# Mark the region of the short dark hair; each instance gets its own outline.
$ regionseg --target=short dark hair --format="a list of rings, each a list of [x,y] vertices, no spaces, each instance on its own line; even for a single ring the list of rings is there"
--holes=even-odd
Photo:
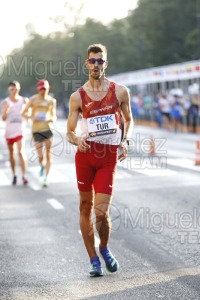
[[[18,81],[14,80],[15,81],[11,81],[8,85],[8,87],[12,87],[11,86],[13,87],[20,86],[20,83]]]
[[[89,56],[89,55],[91,52],[96,53],[100,53],[98,52],[105,53],[107,56],[107,50],[106,46],[103,45],[99,43],[95,44],[93,44],[88,47],[87,52],[88,58]]]

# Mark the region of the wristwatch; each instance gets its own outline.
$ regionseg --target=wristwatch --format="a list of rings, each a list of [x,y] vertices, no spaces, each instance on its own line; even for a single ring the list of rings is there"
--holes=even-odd
[[[128,139],[124,138],[123,141],[124,142],[129,146],[130,145],[130,141]]]

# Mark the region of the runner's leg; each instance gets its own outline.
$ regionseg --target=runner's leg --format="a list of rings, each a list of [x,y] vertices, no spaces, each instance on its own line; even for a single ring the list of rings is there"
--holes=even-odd
[[[44,165],[44,161],[42,160],[44,160],[43,153],[43,142],[41,142],[35,141],[35,148],[37,152],[39,162],[42,167]]]
[[[21,140],[17,141],[17,145],[18,151],[19,161],[23,176],[24,177],[26,173],[26,159],[24,149],[24,139],[22,138]]]
[[[7,144],[9,152],[9,158],[10,164],[13,174],[13,176],[16,176],[15,168],[15,164],[14,149],[14,143],[12,144]]]
[[[107,269],[111,272],[115,272],[117,271],[119,267],[119,263],[118,262],[111,252],[108,247],[108,241],[110,236],[111,228],[111,222],[109,216],[109,210],[112,198],[112,196],[108,194],[97,193],[95,199],[95,203],[96,223],[96,227],[98,231],[100,239],[100,243],[99,248],[101,254],[105,262]]]
[[[111,229],[111,221],[109,215],[109,211],[112,199],[112,195],[116,166],[116,156],[117,152],[114,150],[113,154],[108,152],[107,157],[104,157],[103,161],[101,166],[96,173],[95,178],[93,183],[95,192],[95,202],[94,206],[96,217],[96,227],[99,234],[100,240],[99,250],[105,262],[107,269],[111,272],[115,272],[119,269],[119,264],[118,262],[111,252],[108,247],[108,243],[110,235]]]
[[[52,145],[52,138],[51,138],[49,139],[48,139],[44,141],[46,154],[46,167],[45,165],[46,171],[46,177],[48,176],[52,161],[51,149]]]
[[[112,199],[112,196],[108,194],[98,193],[96,193],[95,198],[95,206],[94,206],[96,217],[96,228],[98,232],[100,239],[100,247],[107,247],[108,241],[110,236],[111,228],[111,223],[109,215],[109,210]]]
[[[96,256],[97,256],[95,248],[94,233],[94,228],[92,219],[93,201],[93,191],[88,192],[84,192],[80,191],[80,226],[83,238],[85,245],[86,248],[90,258]]]

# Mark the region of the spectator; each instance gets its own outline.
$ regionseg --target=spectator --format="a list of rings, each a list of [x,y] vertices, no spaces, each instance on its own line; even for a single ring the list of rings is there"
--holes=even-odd
[[[189,124],[193,125],[192,126],[192,132],[195,133],[197,132],[198,118],[199,114],[200,100],[200,96],[197,94],[193,94],[195,95],[191,95],[190,104],[191,102],[190,108],[189,106],[188,114]]]
[[[168,129],[166,130],[171,130],[171,108],[169,98],[167,98],[166,94],[162,94],[162,95],[159,99],[159,105],[163,120],[163,128]]]

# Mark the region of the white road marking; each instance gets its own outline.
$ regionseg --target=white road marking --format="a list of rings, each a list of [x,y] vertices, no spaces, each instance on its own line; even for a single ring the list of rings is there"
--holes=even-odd
[[[172,170],[166,169],[135,169],[134,172],[137,172],[145,175],[148,176],[152,177],[157,176],[173,176],[177,175],[177,172]]]
[[[10,167],[10,162],[8,161],[5,162],[5,167]]]
[[[95,247],[98,248],[99,248],[100,240],[95,234]],[[78,231],[81,236],[82,236],[81,230]]]
[[[28,186],[32,189],[36,191],[43,189],[41,188],[43,187],[39,185],[34,183],[29,182]]]
[[[59,210],[63,210],[64,208],[64,207],[60,202],[53,198],[48,199],[46,200],[54,209]]]
[[[103,284],[104,288],[103,290],[99,288],[99,281],[91,280],[93,281],[87,284],[79,279],[75,280],[68,285],[68,289],[73,293],[74,299],[83,299],[90,298],[97,296],[102,299],[107,295],[113,293],[121,292],[125,291],[129,289],[135,289],[140,287],[143,288],[149,285],[155,285],[164,284],[170,282],[179,283],[183,282],[183,279],[186,278],[191,281],[194,276],[200,276],[200,268],[196,267],[197,268],[174,269],[174,270],[159,272],[156,271],[155,273],[148,275],[135,276],[130,278],[127,276],[126,280],[125,280],[119,276],[119,279],[115,281],[113,280],[111,285],[111,280],[104,280]]]
[[[49,173],[48,178],[48,182],[51,183],[69,182],[69,178],[65,175],[54,169],[53,168],[52,172]],[[66,168],[67,170],[67,167]]]
[[[69,182],[69,177],[64,174],[63,174],[55,169],[55,165],[54,167],[50,172],[48,176],[48,183],[58,183]],[[37,167],[33,167],[29,168],[29,172],[31,172],[31,173],[35,178],[39,179],[39,173],[40,167],[36,166]],[[66,173],[67,171],[67,165],[66,167]]]
[[[156,271],[154,273],[148,272],[151,274],[142,274],[138,276],[136,275],[133,277],[132,273],[128,272],[125,278],[119,274],[119,276],[117,276],[117,280],[109,280],[110,278],[106,276],[105,280],[103,280],[103,288],[104,289],[100,288],[99,280],[88,280],[87,285],[85,280],[78,279],[68,280],[67,289],[64,283],[57,284],[56,288],[61,291],[60,294],[63,295],[66,291],[73,295],[70,299],[91,299],[96,297],[99,299],[108,298],[107,295],[113,293],[113,296],[123,292],[125,294],[128,290],[132,290],[134,295],[134,289],[141,288],[148,288],[152,286],[158,286],[162,284],[166,286],[172,284],[178,286],[178,284],[182,286],[187,289],[187,285],[183,283],[186,277],[189,282],[193,282],[192,281],[194,277],[198,278],[200,275],[200,267],[195,268],[175,269],[168,271],[164,271],[160,272]],[[20,293],[16,291],[16,298],[27,299],[27,292],[25,291]],[[32,300],[41,298],[40,294],[34,291],[34,297],[29,298]],[[48,287],[50,288],[46,288],[46,294],[48,295],[52,294],[52,287]],[[160,299],[166,298],[162,292],[155,298]],[[195,287],[189,287],[188,290],[195,290]],[[199,299],[199,297],[191,298],[188,297],[187,299]],[[62,300],[64,298],[61,296]],[[134,299],[133,297],[130,298]]]
[[[1,178],[0,183],[1,186],[6,186],[11,185],[11,183],[7,176],[5,174],[3,170],[0,170],[0,180]]]
[[[95,235],[95,247],[98,248],[100,243],[100,239]]]
[[[169,157],[176,157],[178,160],[179,158],[183,159],[187,157],[187,159],[191,159],[191,161],[194,157],[194,153],[193,149],[189,149],[185,151],[183,150],[185,149],[177,150],[173,150],[168,148],[167,151],[168,158]],[[171,147],[173,147],[172,145]]]
[[[115,175],[115,178],[118,179],[122,179],[123,177],[119,172],[119,171],[118,169]]]
[[[65,166],[61,165],[57,164],[59,165],[54,165],[48,177],[48,182],[51,183],[65,183],[70,181],[74,181],[75,183],[75,178],[76,178],[74,165],[69,165]],[[40,167],[39,166],[36,166],[32,167],[28,167],[28,177],[29,183],[28,185],[32,190],[37,191],[42,190],[42,179],[44,179],[39,176]],[[6,186],[11,185],[12,174],[9,175],[11,176],[7,176],[6,173],[8,170],[8,166],[10,170],[10,165],[9,161],[5,161],[4,166],[5,164],[5,168],[1,169],[0,172],[0,186]],[[32,175],[34,177],[33,182],[31,179]],[[59,168],[56,171],[55,168]],[[17,168],[19,168],[18,165]]]
[[[117,179],[124,179],[128,178],[126,179],[130,178],[128,179],[132,178],[131,179],[133,178],[133,174],[129,172],[126,171],[126,169],[117,169],[115,177]],[[128,171],[130,170],[128,169],[127,169]]]
[[[186,159],[169,159],[168,157],[167,162],[168,163],[166,164],[171,165],[187,169],[196,171],[200,171],[200,166],[196,166],[194,163],[194,160]]]

